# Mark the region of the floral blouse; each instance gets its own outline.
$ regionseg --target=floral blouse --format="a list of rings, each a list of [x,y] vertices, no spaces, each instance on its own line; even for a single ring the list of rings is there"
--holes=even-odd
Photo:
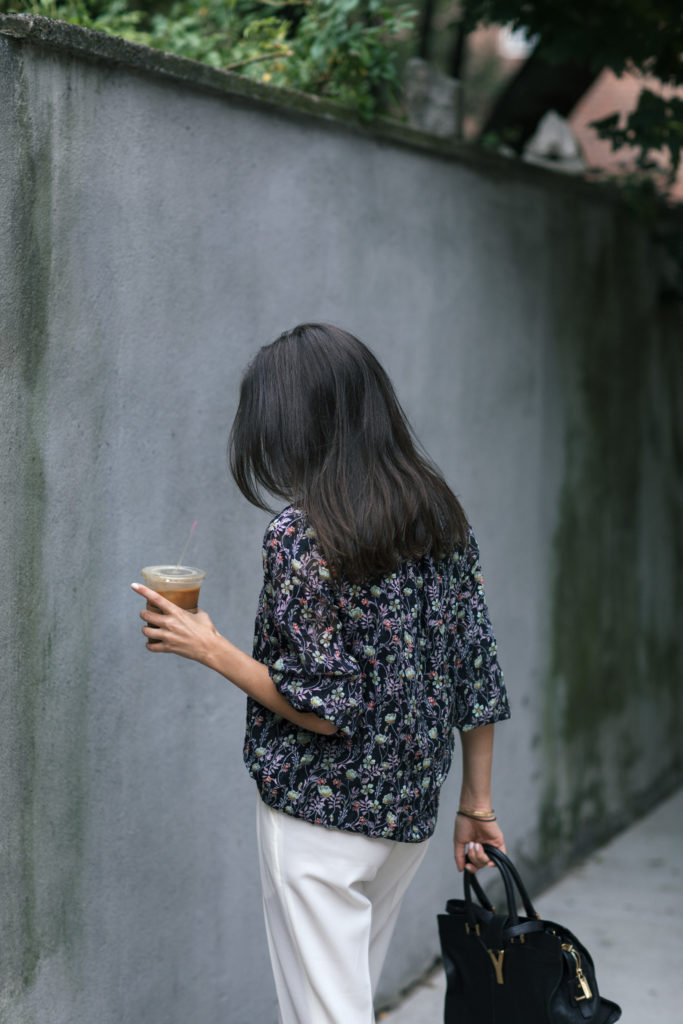
[[[439,560],[427,554],[417,561],[402,561],[394,572],[363,585],[333,579],[302,512],[289,506],[270,522],[264,538],[264,577],[255,628],[253,657],[267,666],[276,687],[296,711],[315,713],[339,727],[332,736],[304,730],[248,698],[244,760],[265,802],[271,807],[324,826],[407,842],[420,842],[435,829],[439,792],[451,764],[455,729],[466,730],[509,717],[509,708],[484,595],[477,544],[470,530],[468,545]]]

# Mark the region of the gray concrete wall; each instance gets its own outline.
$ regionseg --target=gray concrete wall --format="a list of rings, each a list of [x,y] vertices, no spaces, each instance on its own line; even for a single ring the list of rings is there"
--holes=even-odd
[[[310,317],[336,322],[365,338],[388,368],[417,432],[462,498],[480,539],[489,598],[514,714],[498,732],[495,801],[511,849],[539,884],[680,780],[681,462],[681,303],[661,303],[656,245],[642,226],[605,195],[540,171],[473,157],[399,129],[357,130],[324,106],[246,85],[215,72],[35,19],[0,18],[0,285],[3,446],[0,450],[3,684],[0,690],[0,1020],[5,1024],[272,1024],[276,1012],[260,915],[253,821],[255,791],[241,763],[244,700],[228,683],[190,663],[148,655],[138,632],[138,599],[127,589],[142,565],[177,558],[192,520],[200,522],[188,559],[208,569],[202,602],[224,633],[248,648],[260,578],[260,539],[267,518],[246,505],[226,475],[225,446],[241,371],[254,351],[286,327]],[[440,826],[405,907],[381,990],[386,997],[414,978],[437,954],[435,914],[461,888],[450,859],[450,833],[458,783],[457,766],[446,787]]]

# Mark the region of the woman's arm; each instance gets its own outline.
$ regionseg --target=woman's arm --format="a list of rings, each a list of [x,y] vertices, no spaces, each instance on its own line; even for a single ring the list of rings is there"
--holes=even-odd
[[[473,817],[457,814],[454,831],[454,850],[456,863],[459,871],[465,869],[475,871],[492,863],[483,851],[481,844],[488,843],[505,851],[503,835],[496,821],[486,821],[476,820],[476,813],[491,814],[491,778],[494,731],[494,724],[489,724],[460,733],[462,752],[462,782],[459,807],[466,812],[473,812]]]
[[[219,673],[264,707],[280,715],[303,729],[325,735],[332,735],[338,731],[335,725],[312,712],[298,712],[281,695],[270,677],[267,667],[238,648],[218,632],[208,615],[202,610],[192,613],[179,608],[152,590],[136,582],[131,588],[154,604],[158,611],[143,609],[139,614],[145,623],[141,631],[147,639],[147,649],[154,653],[173,653],[197,662]]]

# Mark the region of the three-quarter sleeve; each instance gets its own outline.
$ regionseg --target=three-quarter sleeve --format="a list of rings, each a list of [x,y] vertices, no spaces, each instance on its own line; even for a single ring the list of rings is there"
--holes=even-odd
[[[460,557],[461,569],[457,608],[456,679],[455,725],[459,730],[465,731],[511,717],[501,669],[498,661],[496,644],[486,603],[477,542],[470,529],[468,546]]]
[[[344,647],[331,575],[315,544],[313,531],[290,523],[285,529],[272,523],[264,540],[264,586],[270,608],[270,653],[266,663],[274,685],[296,711],[311,712],[333,723],[346,735],[353,733],[355,720],[362,711],[362,680],[359,665]]]

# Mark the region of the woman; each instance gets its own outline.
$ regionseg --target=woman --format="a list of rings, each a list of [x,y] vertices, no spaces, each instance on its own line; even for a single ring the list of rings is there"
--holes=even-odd
[[[264,581],[257,614],[253,658],[219,634],[206,612],[186,613],[137,583],[132,586],[160,610],[141,611],[148,651],[186,656],[215,670],[248,694],[248,718],[244,757],[259,790],[257,822],[266,925],[282,1024],[366,1024],[373,1021],[373,995],[405,890],[423,857],[436,822],[439,791],[449,769],[456,729],[461,738],[463,770],[460,808],[455,821],[454,846],[457,869],[475,871],[489,863],[481,844],[505,845],[491,807],[490,785],[494,722],[510,716],[483,592],[477,545],[460,504],[435,467],[418,450],[387,375],[365,344],[329,324],[304,324],[261,349],[245,374],[230,441],[231,471],[247,500],[265,509],[263,490],[284,499],[288,506],[270,522],[264,538]]]

